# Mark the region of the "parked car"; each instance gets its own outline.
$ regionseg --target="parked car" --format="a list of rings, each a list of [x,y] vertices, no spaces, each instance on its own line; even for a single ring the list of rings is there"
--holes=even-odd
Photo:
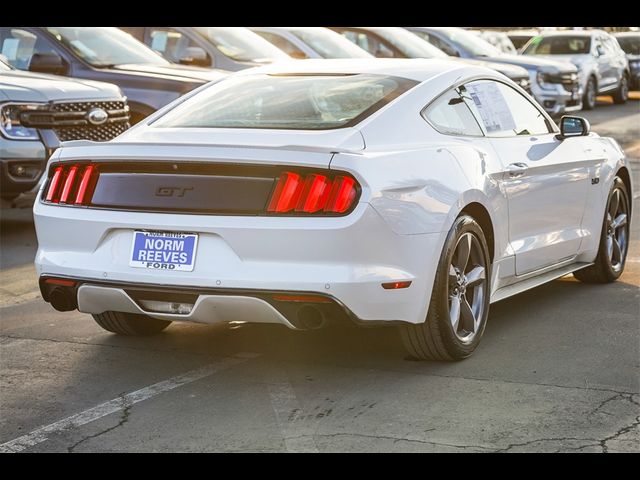
[[[544,33],[531,39],[522,51],[523,55],[531,58],[535,57],[570,61],[578,68],[580,83],[584,93],[583,103],[585,109],[593,109],[596,104],[596,96],[600,94],[611,95],[616,103],[622,104],[626,102],[628,97],[630,76],[628,63],[625,53],[614,38],[606,32],[601,30],[591,30],[589,31],[564,31]]]
[[[390,58],[418,58],[449,59],[448,54],[401,27],[331,27],[335,31],[340,33],[360,47],[377,57]],[[530,94],[530,79],[527,71],[519,67],[476,60],[465,59],[461,62],[494,69],[505,75],[517,83]]]
[[[628,61],[630,73],[630,89],[640,89],[640,33],[636,32],[625,32],[623,33],[615,33],[614,36],[622,49],[626,54]]]
[[[472,30],[471,32],[478,35],[478,36],[495,47],[503,53],[508,54],[514,55],[518,53],[516,48],[511,40],[506,33],[497,31],[488,31],[490,30],[478,31]]]
[[[504,54],[488,43],[469,32],[459,28],[451,27],[408,27],[408,29],[449,54],[463,58],[481,59],[487,61],[515,65],[526,69],[529,73],[532,94],[551,116],[558,117],[563,114],[580,110],[582,106],[582,95],[576,67],[567,61],[556,61],[544,59]]]
[[[245,27],[120,27],[125,31],[161,54],[171,62],[204,67],[212,67],[223,70],[236,71],[272,62],[278,60],[291,60],[290,56]]]
[[[35,72],[56,74],[83,79],[104,81],[118,85],[128,98],[132,124],[182,95],[207,82],[223,78],[225,73],[213,70],[172,64],[129,35],[116,28],[104,27],[0,27],[0,49],[7,57],[10,64],[16,68]]]
[[[515,30],[511,31],[507,31],[506,34],[518,52],[522,50],[522,49],[530,39],[539,34],[541,32],[538,30]]]
[[[629,164],[616,140],[591,133],[586,119],[565,116],[559,129],[541,107],[511,81],[495,71],[451,61],[350,59],[289,62],[243,71],[193,93],[106,144],[63,146],[50,160],[47,186],[33,210],[39,248],[35,259],[43,298],[59,310],[88,312],[105,330],[129,336],[160,332],[172,322],[220,323],[233,321],[281,324],[293,329],[318,329],[330,321],[351,321],[360,325],[396,324],[412,357],[454,361],[469,356],[479,344],[488,318],[489,304],[573,272],[581,281],[612,282],[625,270],[632,197]],[[82,189],[81,177],[92,188]]]
[[[129,115],[126,100],[117,86],[101,82],[76,80],[50,75],[28,73],[16,70],[0,59],[0,193],[3,200],[13,200],[21,194],[35,188],[45,168],[48,157],[61,141],[80,140],[106,141],[115,137],[128,128]]]
[[[374,58],[371,54],[346,39],[341,35],[327,28],[321,27],[252,27],[253,31],[292,57],[300,59],[313,58]]]

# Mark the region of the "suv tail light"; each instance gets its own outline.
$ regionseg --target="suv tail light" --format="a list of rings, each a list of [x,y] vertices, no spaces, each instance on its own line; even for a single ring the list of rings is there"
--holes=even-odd
[[[98,177],[98,171],[94,165],[78,164],[66,164],[54,167],[49,181],[45,191],[44,198],[45,202],[73,205],[89,205]]]
[[[291,213],[313,214],[321,212],[325,213],[342,214],[351,209],[357,196],[358,190],[358,184],[352,177],[344,175],[338,175],[332,178],[322,174],[314,173],[303,175],[287,171],[280,175],[267,207],[267,212],[272,214]]]

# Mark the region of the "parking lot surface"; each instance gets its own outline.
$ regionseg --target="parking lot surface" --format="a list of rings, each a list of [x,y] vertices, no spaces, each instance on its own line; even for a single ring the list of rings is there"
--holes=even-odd
[[[457,363],[415,362],[407,358],[394,328],[360,329],[348,326],[313,332],[294,332],[280,326],[238,325],[219,327],[173,324],[163,333],[150,338],[122,338],[101,330],[87,314],[56,312],[40,298],[33,264],[36,242],[30,210],[3,210],[1,223],[0,338],[0,452],[175,451],[291,451],[326,452],[430,451],[461,452],[575,451],[590,452],[640,451],[640,215],[635,207],[627,269],[618,282],[606,285],[583,285],[570,276],[493,305],[483,341],[471,359]],[[640,196],[640,103],[637,99],[621,107],[602,99],[600,108],[586,114],[594,131],[617,138],[633,158],[635,202]]]

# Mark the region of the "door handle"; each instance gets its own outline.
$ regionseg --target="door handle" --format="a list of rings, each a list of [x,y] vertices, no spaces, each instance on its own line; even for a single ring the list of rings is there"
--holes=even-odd
[[[510,178],[518,178],[524,176],[528,168],[527,164],[521,162],[513,163],[506,168]]]

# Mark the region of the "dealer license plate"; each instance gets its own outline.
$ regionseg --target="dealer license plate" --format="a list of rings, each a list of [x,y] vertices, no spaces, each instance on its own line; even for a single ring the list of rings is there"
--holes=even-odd
[[[159,270],[184,271],[193,271],[198,239],[198,234],[192,234],[165,232],[134,231],[131,255],[129,265],[132,267]]]

